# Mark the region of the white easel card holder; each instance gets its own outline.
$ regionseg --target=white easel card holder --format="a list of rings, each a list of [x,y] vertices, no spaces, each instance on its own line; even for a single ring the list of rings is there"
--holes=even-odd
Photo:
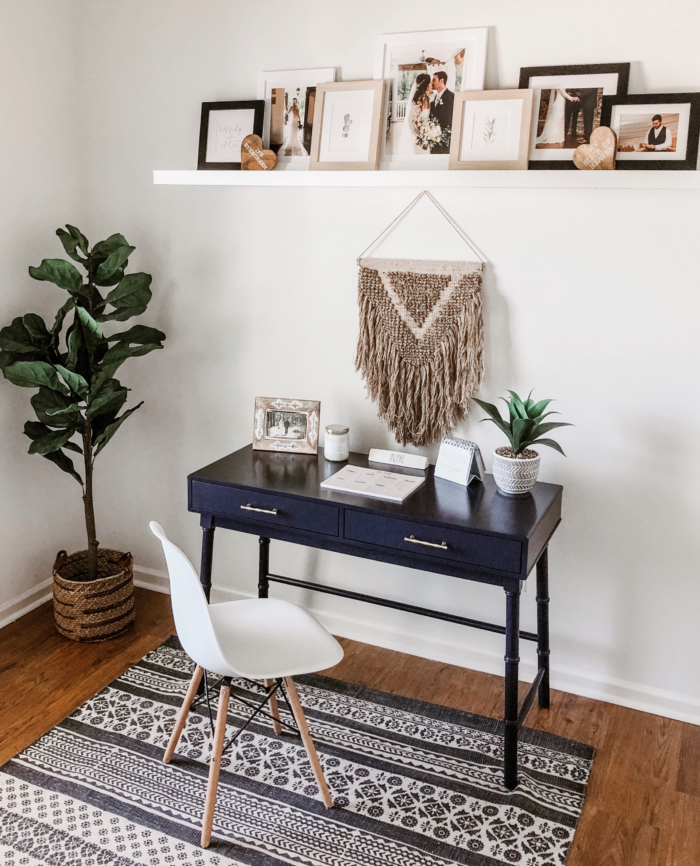
[[[483,483],[485,468],[479,447],[476,443],[457,438],[442,438],[435,470],[435,477],[465,486],[469,486],[475,479]]]

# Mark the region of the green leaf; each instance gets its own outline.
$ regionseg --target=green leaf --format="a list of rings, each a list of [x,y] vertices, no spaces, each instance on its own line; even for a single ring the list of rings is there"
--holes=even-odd
[[[44,321],[38,314],[29,313],[22,317],[23,324],[30,338],[35,346],[48,347],[51,342],[51,334],[48,330]]]
[[[65,224],[71,236],[77,239],[79,247],[86,256],[88,255],[89,243],[87,239],[78,228],[69,224]]]
[[[71,475],[82,486],[83,482],[81,477],[75,470],[72,460],[63,451],[59,450],[41,455],[46,459],[54,463],[65,472]]]
[[[79,407],[70,397],[49,388],[41,386],[37,394],[33,395],[30,401],[39,420],[43,423],[56,428],[71,428],[76,429],[82,426],[83,420]]]
[[[65,365],[68,369],[78,372],[79,368],[83,369],[89,375],[89,365],[83,337],[83,333],[78,321],[69,330],[67,338],[68,349],[68,353],[65,360]]]
[[[56,232],[63,246],[65,251],[73,260],[83,264],[87,263],[87,259],[82,257],[76,252],[79,247],[87,255],[87,241],[77,229],[73,229],[77,234],[67,232],[60,227]],[[81,243],[81,238],[84,243]],[[69,226],[67,228],[74,228]]]
[[[534,404],[532,408],[530,413],[530,417],[536,418],[540,417],[550,403],[553,402],[551,399],[546,399]]]
[[[29,275],[35,279],[52,282],[58,286],[74,294],[85,294],[82,277],[78,270],[70,263],[60,259],[44,259],[39,267],[29,267]]]
[[[510,402],[515,410],[516,416],[522,419],[528,419],[528,414],[522,400],[521,399],[518,394],[512,391],[507,392],[511,395],[511,400]]]
[[[75,443],[68,441],[63,447],[70,450],[82,455],[83,453],[83,449]]]
[[[571,424],[563,422],[550,422],[542,424],[538,424],[532,432],[533,439],[558,428],[568,426],[575,426]]]
[[[515,418],[512,423],[512,431],[513,439],[512,444],[514,453],[518,453],[525,447],[525,443],[529,440],[529,435],[535,425],[534,421],[529,419]]]
[[[98,266],[95,276],[95,282],[99,285],[106,285],[108,281],[112,279],[117,273],[123,269],[135,247],[127,246],[119,246]]]
[[[56,314],[54,324],[51,330],[51,333],[54,338],[59,334],[66,316],[73,308],[75,303],[73,298],[69,298]]]
[[[43,455],[56,451],[63,447],[74,434],[75,430],[70,429],[66,430],[51,430],[43,436],[32,441],[28,453],[32,454],[37,453]]]
[[[131,318],[142,314],[146,309],[147,305],[120,308],[116,310],[106,314],[101,313],[95,316],[96,320],[102,323],[110,321],[117,321],[121,322],[126,321]]]
[[[117,333],[107,337],[108,342],[121,341],[127,343],[136,343],[140,344],[153,343],[158,343],[165,340],[166,336],[163,332],[153,328],[141,325],[135,325],[126,331]]]
[[[56,391],[63,388],[53,366],[43,361],[19,361],[4,368],[3,372],[6,379],[19,386],[35,388],[45,386]]]
[[[28,355],[44,354],[48,344],[41,340],[37,341],[28,330],[25,324],[23,317],[17,317],[12,321],[11,325],[5,327],[0,330],[0,348],[8,352],[15,353],[19,355],[27,354]]]
[[[55,367],[63,379],[70,388],[83,399],[87,399],[88,389],[88,382],[80,375],[67,369],[58,363]]]
[[[102,360],[102,367],[109,375],[113,375],[125,360],[131,357],[142,356],[149,353],[154,350],[164,348],[159,344],[148,344],[136,346],[130,346],[125,343],[118,343],[106,352]]]
[[[93,356],[100,343],[104,340],[100,325],[89,313],[86,309],[79,307],[75,310],[80,321],[84,343],[89,353]]]
[[[93,455],[96,457],[111,439],[125,420],[139,408],[143,405],[143,401],[136,406],[125,412],[105,428],[96,439],[94,443],[97,447]]]
[[[495,405],[494,405],[473,397],[474,401],[491,417],[483,420],[492,420],[499,428],[507,436],[510,442],[511,436],[511,429],[507,422],[502,419],[498,409]]]
[[[116,379],[108,378],[101,381],[98,388],[92,393],[88,402],[88,416],[93,417],[112,412],[115,414],[119,411],[126,400],[128,395],[128,389],[120,384]]]
[[[140,313],[132,313],[132,315],[138,315],[145,310],[152,296],[151,291],[149,287],[152,281],[151,275],[143,273],[127,274],[120,282],[106,297],[105,301],[120,310],[131,308],[140,309]]]
[[[538,439],[534,444],[538,445],[544,445],[548,447],[552,448],[560,453],[564,456],[566,456],[561,447],[556,441],[549,439]]]
[[[76,431],[68,431],[63,433],[54,431],[44,423],[27,421],[24,426],[24,433],[34,442],[50,436],[67,436],[69,439]],[[82,455],[82,449],[76,444],[66,440],[62,446]],[[30,446],[29,453],[35,453]],[[36,453],[42,453],[44,452],[38,451]]]

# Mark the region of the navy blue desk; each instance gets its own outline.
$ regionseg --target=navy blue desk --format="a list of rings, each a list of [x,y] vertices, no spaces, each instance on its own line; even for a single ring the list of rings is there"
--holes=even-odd
[[[207,599],[210,593],[214,532],[217,527],[258,535],[260,543],[258,597],[267,597],[271,581],[381,605],[505,635],[505,729],[504,782],[510,790],[517,785],[517,734],[537,694],[540,707],[549,707],[548,543],[561,519],[562,487],[538,482],[530,494],[514,498],[499,493],[491,476],[467,489],[433,476],[433,467],[428,467],[426,483],[402,505],[322,490],[320,483],[345,465],[326,461],[320,448],[318,456],[255,451],[248,446],[188,476],[188,510],[199,513],[203,530],[201,580]],[[506,626],[502,626],[434,610],[269,573],[270,538],[503,587],[506,600]],[[519,639],[535,641],[538,646],[538,673],[520,708],[518,704]],[[537,578],[537,634],[520,630],[519,615],[521,584],[535,567]],[[366,455],[351,453],[349,463],[367,467]]]

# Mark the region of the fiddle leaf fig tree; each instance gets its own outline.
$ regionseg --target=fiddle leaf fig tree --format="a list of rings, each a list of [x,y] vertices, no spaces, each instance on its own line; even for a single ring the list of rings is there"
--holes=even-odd
[[[18,386],[37,389],[30,401],[38,420],[25,422],[24,432],[31,441],[29,454],[39,454],[73,477],[82,487],[88,545],[87,570],[90,581],[98,577],[98,550],[93,501],[93,462],[130,415],[144,404],[140,403],[122,412],[129,390],[114,376],[126,360],[164,347],[165,333],[140,324],[106,335],[104,325],[124,322],[145,312],[151,298],[151,276],[145,273],[124,273],[134,249],[121,234],[114,234],[90,248],[87,238],[73,225],[56,231],[66,253],[79,267],[63,259],[44,259],[38,267],[29,267],[30,277],[52,283],[68,295],[51,324],[33,312],[17,318],[0,331],[0,366],[6,379]],[[67,452],[82,455],[82,476]]]

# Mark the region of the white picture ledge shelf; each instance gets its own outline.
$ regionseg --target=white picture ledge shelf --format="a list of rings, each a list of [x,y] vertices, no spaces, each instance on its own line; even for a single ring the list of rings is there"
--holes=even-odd
[[[317,171],[283,169],[267,171],[235,171],[155,170],[153,180],[156,185],[189,185],[297,187],[396,187],[443,188],[514,188],[591,189],[700,189],[700,172],[684,171],[492,171],[385,170],[377,171]]]

